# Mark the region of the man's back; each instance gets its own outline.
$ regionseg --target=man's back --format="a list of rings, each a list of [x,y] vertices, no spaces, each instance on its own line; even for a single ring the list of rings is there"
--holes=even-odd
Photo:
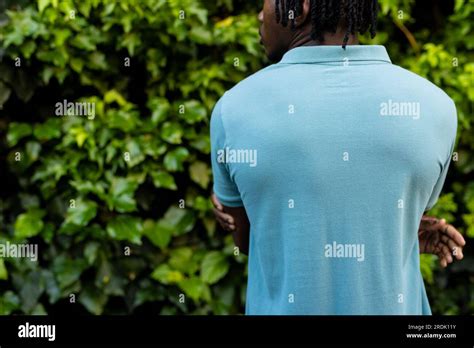
[[[418,76],[391,64],[383,46],[348,46],[345,51],[339,46],[306,46],[293,49],[286,53],[282,61],[251,76],[226,93],[216,106],[211,120],[211,131],[214,190],[222,204],[232,207],[244,205],[250,222],[249,276],[245,314],[431,314],[420,272],[417,229],[423,212],[435,203],[444,182],[454,144],[457,123],[454,103],[440,89]]]

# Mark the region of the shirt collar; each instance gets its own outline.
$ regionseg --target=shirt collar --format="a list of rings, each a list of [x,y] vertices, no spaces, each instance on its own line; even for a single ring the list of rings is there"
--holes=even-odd
[[[367,61],[391,63],[391,61],[385,47],[380,45],[347,45],[345,50],[339,45],[335,46],[327,45],[320,45],[318,46],[300,46],[292,49],[285,53],[280,63],[288,64],[309,63],[340,62],[361,61]]]

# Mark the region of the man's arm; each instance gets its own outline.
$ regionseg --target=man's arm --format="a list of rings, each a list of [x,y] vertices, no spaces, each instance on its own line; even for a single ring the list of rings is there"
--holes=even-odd
[[[214,194],[212,194],[211,199],[214,206],[214,213],[217,220],[224,230],[232,232],[235,245],[240,249],[238,251],[248,255],[249,243],[250,225],[246,211],[244,207],[227,207],[222,205]]]
[[[248,254],[249,244],[249,221],[241,199],[240,193],[236,184],[231,177],[227,163],[218,156],[219,151],[227,147],[226,133],[222,117],[223,100],[224,96],[219,99],[214,108],[211,118],[210,126],[211,140],[211,160],[214,184],[212,188],[220,193],[219,197],[222,199],[222,203],[229,205],[224,207],[219,201],[214,193],[211,196],[212,202],[215,208],[214,212],[218,221],[225,230],[232,232],[235,244],[242,253]]]
[[[234,208],[223,206],[223,212],[232,216],[235,224],[235,228],[232,232],[235,245],[239,248],[239,252],[241,252],[248,255],[249,245],[249,240],[250,226],[247,214],[244,207],[238,207]]]

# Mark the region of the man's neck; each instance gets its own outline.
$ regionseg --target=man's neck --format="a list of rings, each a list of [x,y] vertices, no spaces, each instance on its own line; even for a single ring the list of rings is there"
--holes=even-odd
[[[346,32],[345,30],[339,29],[334,33],[324,33],[324,39],[322,42],[315,40],[311,39],[310,34],[311,28],[307,26],[307,28],[296,33],[294,37],[289,46],[288,50],[298,47],[303,46],[310,46],[333,45],[342,45]],[[358,45],[359,43],[357,35],[349,35],[349,39],[346,45]]]

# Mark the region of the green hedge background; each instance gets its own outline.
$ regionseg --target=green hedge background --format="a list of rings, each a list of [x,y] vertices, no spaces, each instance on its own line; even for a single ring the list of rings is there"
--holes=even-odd
[[[0,161],[1,197],[0,243],[38,243],[40,257],[38,262],[11,258],[0,259],[0,314],[90,313],[95,314],[243,314],[246,280],[246,256],[236,254],[231,236],[218,229],[212,215],[209,198],[212,181],[209,159],[209,117],[214,104],[224,91],[267,64],[259,44],[257,16],[261,3],[242,0],[109,0],[56,0],[16,1],[0,0]],[[440,200],[430,214],[445,218],[463,232],[470,244],[474,235],[474,138],[473,134],[474,68],[473,0],[438,1],[382,0],[378,34],[374,40],[363,37],[361,42],[386,45],[393,62],[426,77],[445,90],[455,101],[458,109],[459,127],[455,158]],[[469,245],[464,260],[441,271],[434,256],[422,255],[422,268],[433,312],[439,314],[474,314],[474,260]],[[95,103],[95,118],[54,116],[55,104],[64,100]]]

